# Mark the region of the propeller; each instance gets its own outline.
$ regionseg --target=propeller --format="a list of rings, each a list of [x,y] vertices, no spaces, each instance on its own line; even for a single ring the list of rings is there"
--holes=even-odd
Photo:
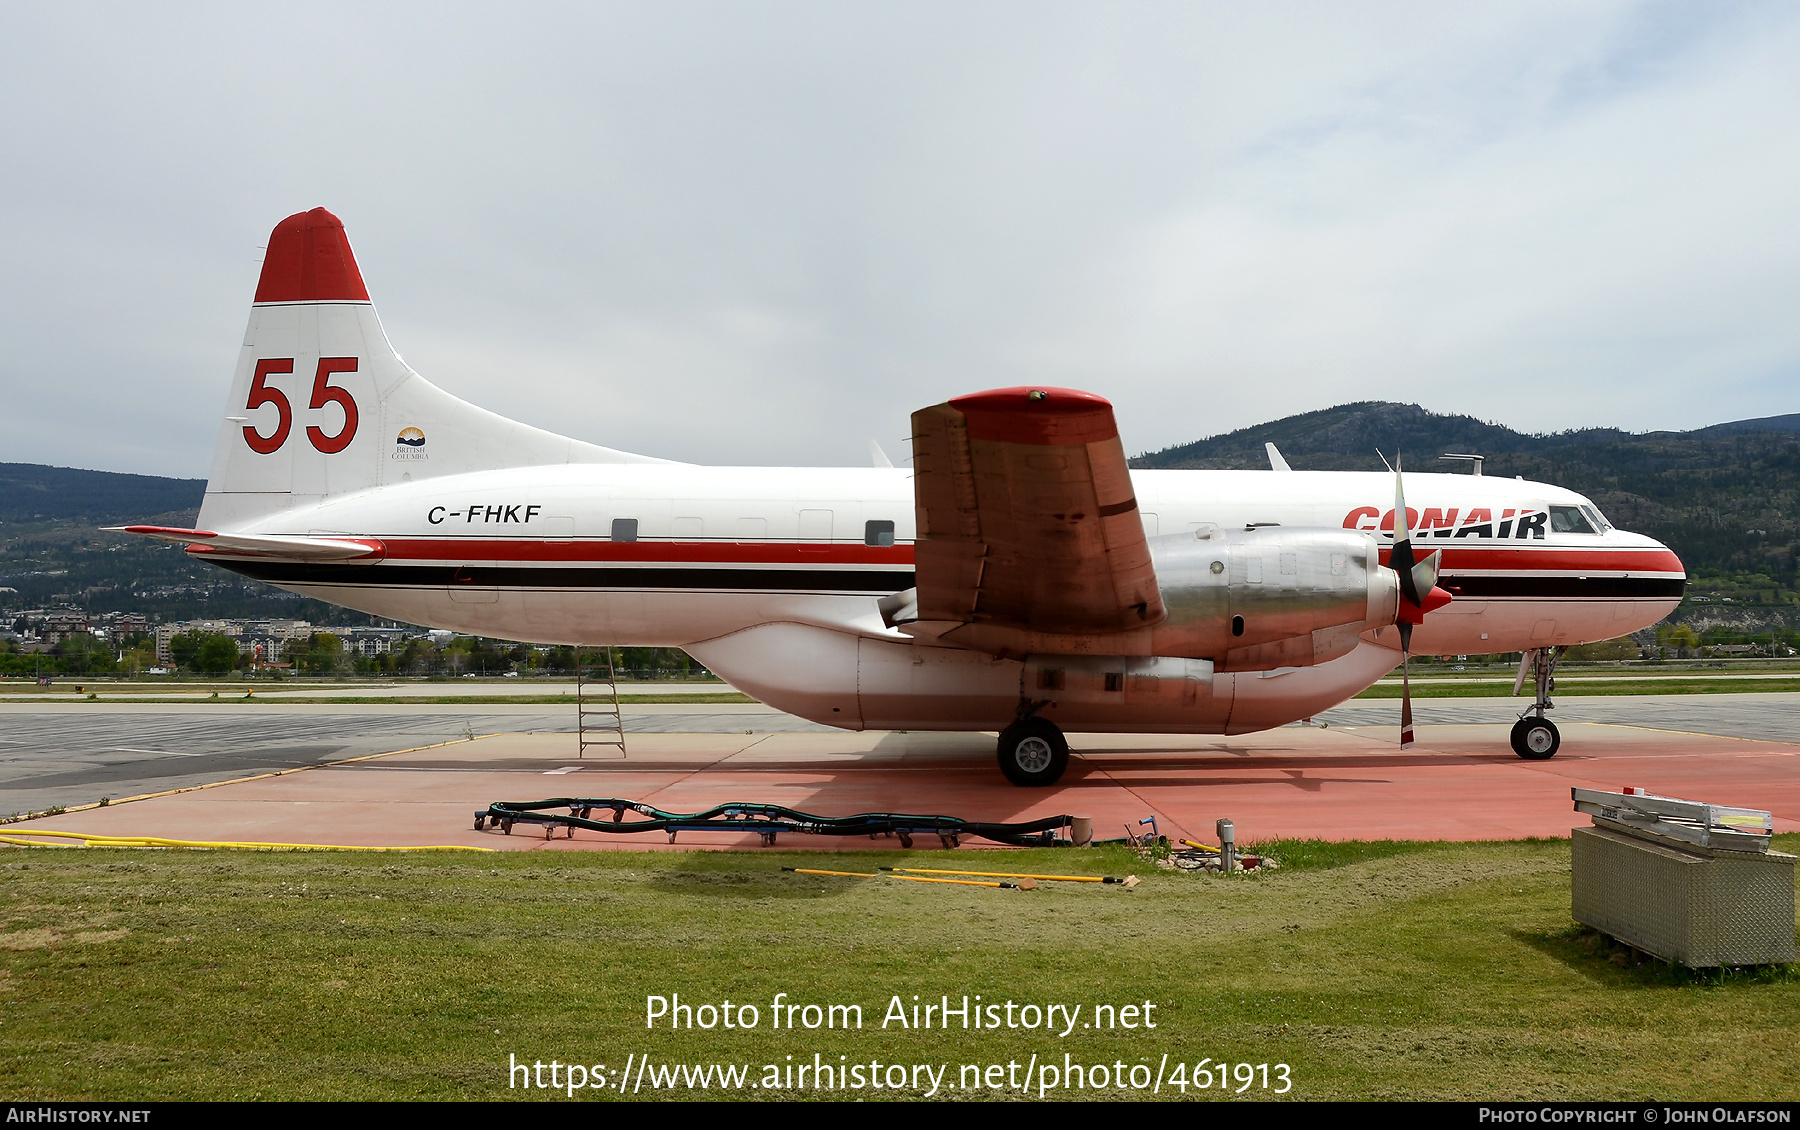
[[[1452,595],[1436,585],[1440,570],[1442,551],[1437,549],[1421,560],[1411,542],[1400,457],[1395,460],[1396,489],[1394,515],[1395,542],[1390,553],[1390,566],[1397,573],[1401,592],[1396,620],[1403,658],[1403,690],[1400,746],[1403,750],[1415,743],[1410,694],[1409,662],[1413,627],[1423,621],[1425,614],[1450,602]]]

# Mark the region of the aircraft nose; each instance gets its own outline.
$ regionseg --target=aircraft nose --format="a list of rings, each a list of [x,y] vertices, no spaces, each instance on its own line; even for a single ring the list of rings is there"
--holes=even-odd
[[[1624,555],[1625,577],[1622,582],[1629,591],[1627,597],[1640,612],[1639,616],[1622,617],[1618,625],[1621,631],[1628,632],[1651,626],[1675,610],[1684,598],[1688,582],[1687,570],[1679,557],[1669,546],[1647,535],[1615,530],[1608,535],[1608,548],[1633,551]]]

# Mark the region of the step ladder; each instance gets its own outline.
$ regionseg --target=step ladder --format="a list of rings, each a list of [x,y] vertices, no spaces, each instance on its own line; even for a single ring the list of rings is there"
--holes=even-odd
[[[598,661],[589,665],[583,664],[582,649],[576,648],[576,665],[579,757],[584,759],[590,748],[602,750],[596,755],[612,759],[625,759],[626,745],[610,646],[599,649]]]

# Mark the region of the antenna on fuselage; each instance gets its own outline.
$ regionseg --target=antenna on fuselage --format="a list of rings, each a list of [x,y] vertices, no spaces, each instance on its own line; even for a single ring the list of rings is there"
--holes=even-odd
[[[1446,453],[1440,456],[1440,460],[1459,461],[1468,461],[1472,467],[1472,474],[1477,477],[1481,477],[1483,473],[1483,467],[1485,456],[1478,454]]]

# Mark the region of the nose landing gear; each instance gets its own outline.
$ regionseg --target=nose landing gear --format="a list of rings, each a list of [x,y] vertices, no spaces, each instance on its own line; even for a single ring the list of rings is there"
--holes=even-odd
[[[1534,701],[1511,730],[1511,745],[1518,757],[1530,760],[1545,760],[1554,756],[1560,745],[1560,734],[1556,725],[1543,715],[1554,706],[1549,697],[1554,689],[1554,670],[1558,656],[1558,648],[1531,649],[1523,654],[1513,693],[1520,693],[1529,670],[1535,677]]]

